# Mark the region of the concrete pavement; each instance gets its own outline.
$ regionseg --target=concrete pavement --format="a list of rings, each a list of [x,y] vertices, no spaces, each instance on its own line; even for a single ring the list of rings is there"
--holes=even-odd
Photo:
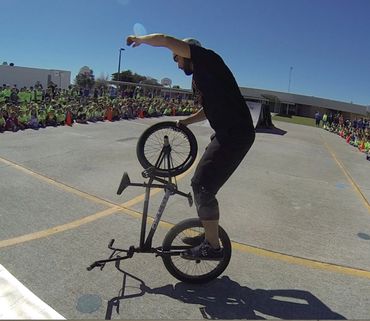
[[[233,241],[233,255],[229,267],[219,279],[204,286],[192,286],[176,281],[165,269],[160,259],[148,254],[138,254],[123,263],[120,271],[108,264],[104,270],[85,271],[89,264],[110,254],[106,244],[114,237],[118,246],[138,245],[143,190],[135,187],[126,190],[122,196],[115,195],[123,170],[128,172],[132,181],[142,182],[141,169],[135,154],[136,141],[146,127],[165,118],[51,128],[0,135],[0,263],[26,287],[65,318],[152,319],[198,319],[209,318],[232,319],[366,319],[370,317],[370,187],[369,178],[370,162],[338,136],[321,129],[276,122],[276,126],[288,132],[283,136],[260,133],[246,158],[218,195],[221,211],[221,223]],[[169,224],[160,226],[154,241],[159,246],[169,227],[184,218],[195,216],[195,208],[189,208],[185,199],[176,196],[171,198],[163,218]],[[210,128],[202,123],[189,126],[198,138],[199,154],[204,150],[211,133]],[[179,189],[189,192],[192,169],[179,180]],[[159,205],[163,192],[151,197],[152,214]]]

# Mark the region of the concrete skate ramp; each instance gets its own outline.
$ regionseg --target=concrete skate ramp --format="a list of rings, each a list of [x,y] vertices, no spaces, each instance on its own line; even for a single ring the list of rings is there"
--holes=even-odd
[[[260,120],[261,116],[261,108],[262,104],[261,103],[253,102],[247,101],[249,102],[246,102],[248,107],[249,107],[250,112],[253,120],[253,124],[255,128],[256,128]]]

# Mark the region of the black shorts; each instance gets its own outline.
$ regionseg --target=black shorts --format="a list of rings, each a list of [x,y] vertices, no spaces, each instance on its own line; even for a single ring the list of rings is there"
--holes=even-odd
[[[238,140],[232,140],[218,139],[216,135],[211,136],[211,142],[207,147],[199,163],[198,164],[192,179],[192,186],[196,186],[196,185],[204,187],[207,191],[215,195],[236,169],[251,147],[255,138],[253,131],[248,139]]]

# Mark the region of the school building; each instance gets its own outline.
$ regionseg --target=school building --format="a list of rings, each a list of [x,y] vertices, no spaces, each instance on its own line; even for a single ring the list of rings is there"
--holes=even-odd
[[[344,118],[354,120],[352,119],[370,117],[370,106],[367,106],[321,98],[296,94],[259,89],[241,87],[241,94],[248,100],[257,101],[265,105],[269,106],[270,112],[285,115],[292,115],[315,118],[314,116],[317,111],[322,115],[325,113],[335,113],[339,112],[342,113]]]
[[[47,88],[48,83],[51,81],[56,84],[60,88],[67,89],[71,82],[71,72],[64,70],[45,69],[24,67],[16,66],[4,65],[0,65],[0,87],[4,84],[11,85],[9,86],[17,85],[17,88],[27,87],[31,87],[35,86],[35,83],[38,82],[44,87],[42,88]]]

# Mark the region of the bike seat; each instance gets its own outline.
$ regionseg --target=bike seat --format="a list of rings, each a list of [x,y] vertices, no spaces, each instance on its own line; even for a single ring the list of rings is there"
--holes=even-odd
[[[119,187],[117,191],[117,195],[121,195],[124,189],[128,187],[129,186],[131,182],[127,173],[128,172],[124,172],[124,173],[121,180]]]

